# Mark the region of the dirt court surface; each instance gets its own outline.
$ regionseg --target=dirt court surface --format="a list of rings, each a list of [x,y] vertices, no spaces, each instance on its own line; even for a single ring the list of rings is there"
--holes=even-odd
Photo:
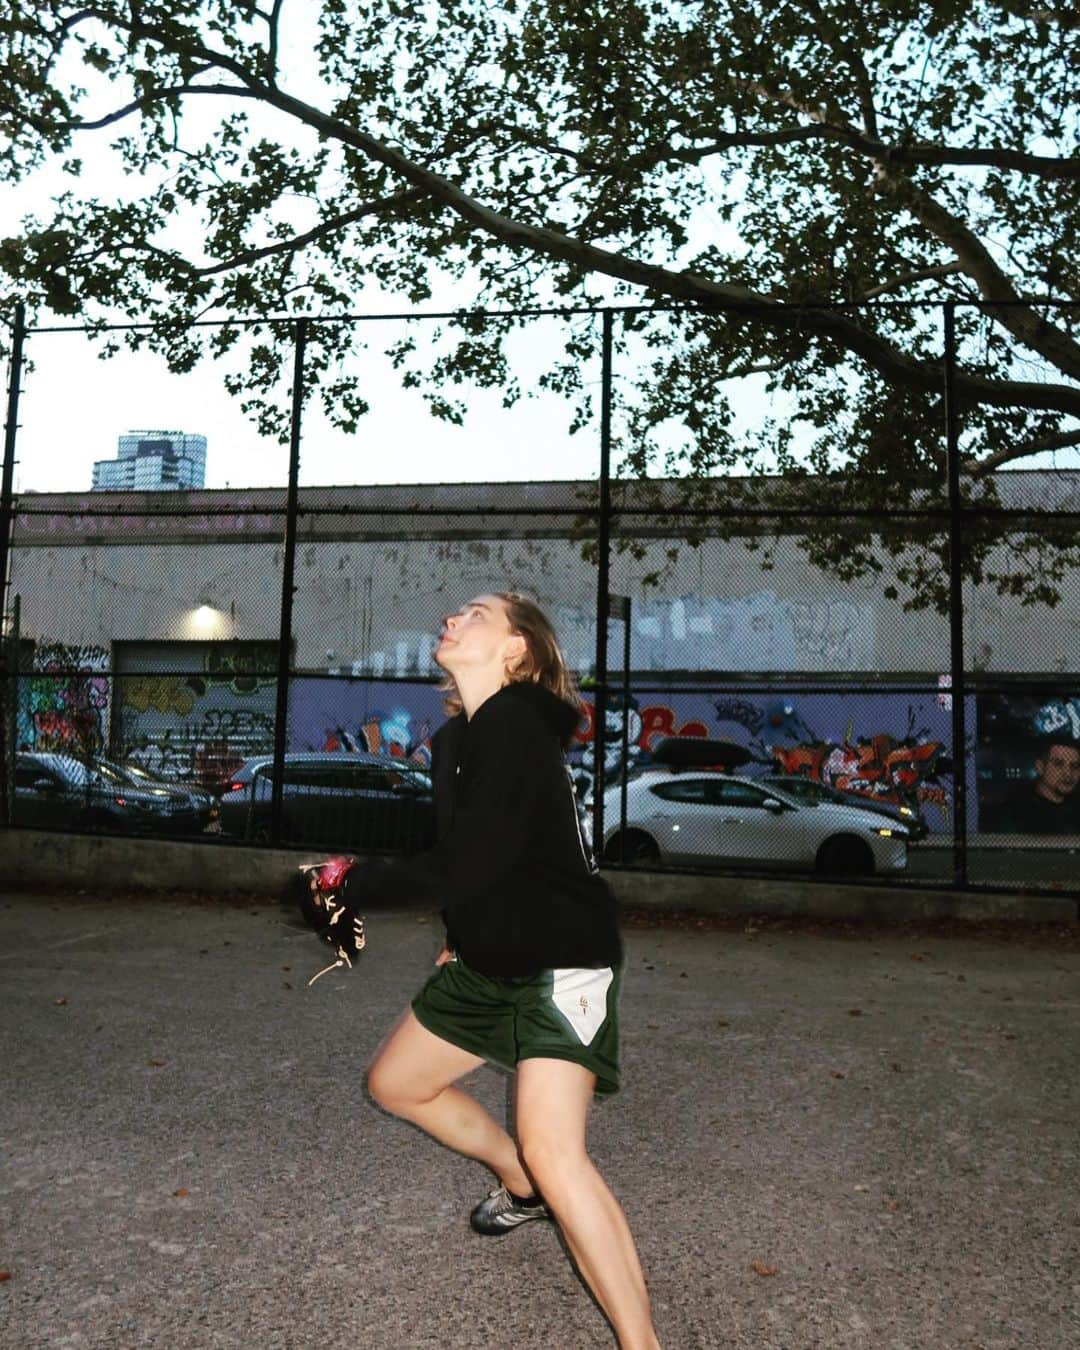
[[[466,1215],[488,1186],[488,1174],[377,1110],[363,1093],[362,1070],[387,1025],[429,971],[441,935],[437,918],[413,911],[371,913],[360,968],[304,983],[328,959],[314,938],[289,925],[277,905],[2,894],[0,913],[0,1346],[14,1350],[285,1348],[599,1350],[615,1342],[547,1224],[532,1224],[500,1240],[473,1236]],[[626,926],[627,968],[622,1005],[624,1091],[594,1109],[591,1152],[625,1206],[641,1248],[664,1350],[916,1350],[1065,1350],[1080,1343],[1080,948],[1073,930],[865,929],[846,926],[635,920]],[[468,1082],[495,1113],[506,1114],[509,1079],[482,1069]]]

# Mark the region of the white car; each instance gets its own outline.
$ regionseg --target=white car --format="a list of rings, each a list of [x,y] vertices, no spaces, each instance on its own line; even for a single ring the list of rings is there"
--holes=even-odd
[[[627,784],[626,834],[621,825],[621,786],[604,792],[604,861],[645,865],[652,863],[739,865],[813,870],[826,875],[849,876],[902,871],[907,865],[908,829],[877,814],[851,805],[802,801],[776,787],[716,772],[645,771]]]

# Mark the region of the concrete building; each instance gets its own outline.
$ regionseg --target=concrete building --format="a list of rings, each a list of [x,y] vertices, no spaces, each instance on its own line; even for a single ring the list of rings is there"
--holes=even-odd
[[[116,459],[94,462],[92,491],[170,491],[204,488],[207,444],[206,437],[177,431],[144,430],[130,432],[118,438],[118,454]]]

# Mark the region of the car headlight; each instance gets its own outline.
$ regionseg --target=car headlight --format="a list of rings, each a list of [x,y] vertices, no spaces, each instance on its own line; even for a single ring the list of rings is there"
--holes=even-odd
[[[899,814],[900,814],[906,817],[914,817],[915,813],[912,808],[905,806],[899,806]]]

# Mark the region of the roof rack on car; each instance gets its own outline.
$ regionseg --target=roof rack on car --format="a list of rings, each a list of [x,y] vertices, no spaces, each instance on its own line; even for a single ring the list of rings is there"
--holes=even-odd
[[[700,770],[709,769],[726,772],[749,762],[753,757],[750,751],[745,747],[729,741],[699,737],[668,737],[659,741],[652,751],[652,762],[674,771],[692,768]]]

